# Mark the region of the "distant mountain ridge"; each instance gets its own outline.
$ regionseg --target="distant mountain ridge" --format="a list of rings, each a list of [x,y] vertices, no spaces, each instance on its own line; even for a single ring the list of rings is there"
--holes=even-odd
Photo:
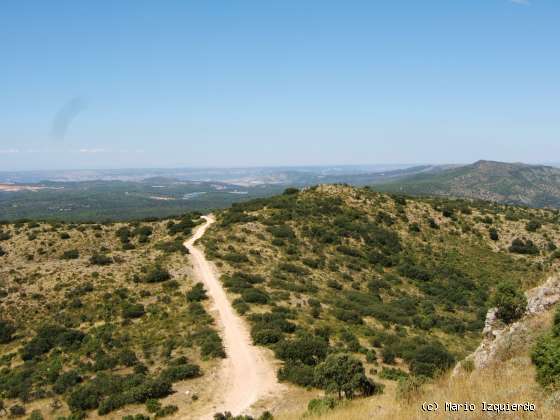
[[[472,164],[440,171],[416,174],[379,187],[384,190],[417,195],[437,195],[485,200],[508,204],[523,205],[533,207],[549,207],[560,208],[560,169],[551,166],[481,160]]]

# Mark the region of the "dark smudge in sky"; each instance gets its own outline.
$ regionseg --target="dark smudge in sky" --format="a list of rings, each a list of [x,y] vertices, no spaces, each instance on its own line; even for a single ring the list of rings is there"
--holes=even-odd
[[[63,141],[65,138],[72,123],[80,113],[82,113],[87,107],[87,103],[85,99],[81,97],[74,97],[63,105],[58,111],[54,117],[51,132],[51,138],[55,141]]]

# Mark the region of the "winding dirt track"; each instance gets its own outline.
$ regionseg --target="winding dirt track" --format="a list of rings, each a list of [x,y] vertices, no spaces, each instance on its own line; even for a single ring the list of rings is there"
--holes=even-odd
[[[202,237],[215,220],[211,215],[203,217],[206,222],[196,229],[193,236],[183,244],[189,250],[194,271],[197,280],[203,283],[215,307],[213,311],[222,334],[227,356],[223,363],[219,377],[219,383],[215,384],[213,399],[214,405],[212,412],[204,417],[211,418],[215,412],[229,411],[234,415],[244,414],[253,404],[262,399],[273,395],[280,390],[277,381],[274,366],[267,360],[262,350],[252,345],[249,331],[245,323],[232,307],[214,269],[207,260],[202,250],[194,246],[196,241]]]

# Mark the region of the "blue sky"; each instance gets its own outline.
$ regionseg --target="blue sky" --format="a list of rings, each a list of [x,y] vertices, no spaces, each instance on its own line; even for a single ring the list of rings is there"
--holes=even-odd
[[[210,1],[97,1],[93,2],[4,0],[0,7],[0,170],[66,168],[281,165],[470,162],[481,158],[510,161],[545,162],[560,161],[560,2],[556,0],[522,0],[260,1],[236,0]]]

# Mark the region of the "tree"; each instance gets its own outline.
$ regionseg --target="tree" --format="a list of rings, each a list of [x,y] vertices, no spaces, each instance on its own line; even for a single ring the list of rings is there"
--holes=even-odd
[[[517,320],[523,316],[527,306],[527,299],[522,291],[517,288],[512,282],[503,282],[498,285],[493,300],[493,304],[498,310],[497,314],[498,318],[508,324]]]
[[[344,394],[347,399],[352,399],[356,393],[360,392],[364,395],[372,395],[376,389],[376,385],[366,377],[363,365],[358,359],[348,354],[342,353],[329,355],[324,362],[318,365],[315,369],[315,380],[316,384],[330,393],[336,393],[340,400]]]

